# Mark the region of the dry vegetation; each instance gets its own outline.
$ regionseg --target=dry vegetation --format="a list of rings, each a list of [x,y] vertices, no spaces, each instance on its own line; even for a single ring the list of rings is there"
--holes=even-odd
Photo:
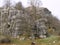
[[[35,40],[36,44],[37,45],[60,45],[60,37],[58,36],[53,36],[43,39],[37,39]],[[12,39],[12,43],[10,44],[0,44],[1,45],[31,45],[32,40],[22,40],[16,39]]]

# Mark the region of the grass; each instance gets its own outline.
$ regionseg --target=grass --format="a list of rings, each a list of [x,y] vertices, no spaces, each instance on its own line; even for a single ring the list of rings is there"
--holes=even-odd
[[[58,36],[53,36],[43,39],[38,39],[34,40],[36,43],[36,45],[60,45],[60,37]],[[8,44],[10,45],[14,44],[15,45],[31,45],[32,40],[22,40],[16,39],[12,39],[12,44]],[[1,44],[0,43],[0,45],[1,45]],[[6,45],[7,45],[7,44],[6,43]]]
[[[39,44],[42,45],[60,45],[60,37],[56,36],[54,36],[47,38],[38,40],[36,41],[38,44],[39,45]]]

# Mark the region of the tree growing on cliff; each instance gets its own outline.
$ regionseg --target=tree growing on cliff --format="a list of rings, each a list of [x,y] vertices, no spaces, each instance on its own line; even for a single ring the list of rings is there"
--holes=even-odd
[[[18,2],[17,4],[16,2],[15,8],[19,10],[23,10],[24,6],[23,8],[22,2]]]

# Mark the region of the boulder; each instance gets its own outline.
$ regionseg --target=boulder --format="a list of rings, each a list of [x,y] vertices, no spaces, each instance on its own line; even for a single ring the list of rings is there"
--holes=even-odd
[[[3,38],[5,39],[1,39],[0,42],[1,43],[11,43],[11,40],[7,38]]]

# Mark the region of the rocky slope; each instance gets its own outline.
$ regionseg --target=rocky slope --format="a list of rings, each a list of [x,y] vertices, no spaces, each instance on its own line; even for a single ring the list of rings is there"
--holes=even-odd
[[[57,33],[55,34],[60,34],[55,32],[59,32],[60,27],[59,29],[60,23],[60,21],[56,18],[52,16],[51,11],[50,11],[46,8],[41,7],[39,8],[32,7],[28,7],[23,10],[18,10],[14,8],[1,9],[0,12],[0,32],[5,35],[9,35],[14,37],[18,37],[16,36],[23,34],[27,34],[31,36],[32,34],[36,35],[34,34],[38,34],[39,37],[43,37],[41,36],[46,37],[48,33],[51,34],[49,33],[54,34]],[[54,32],[55,33],[53,33],[53,32]]]

